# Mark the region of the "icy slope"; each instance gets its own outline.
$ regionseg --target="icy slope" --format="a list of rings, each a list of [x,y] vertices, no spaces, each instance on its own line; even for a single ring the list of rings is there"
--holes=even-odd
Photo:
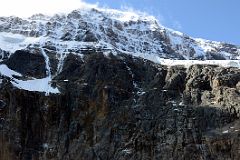
[[[53,46],[61,53],[75,52],[79,53],[86,48],[96,48],[100,49],[111,50],[117,53],[118,51],[133,54],[150,60],[156,56],[163,58],[186,59],[240,59],[240,51],[239,46],[224,43],[192,38],[186,35],[164,27],[153,17],[141,13],[125,12],[111,9],[91,8],[93,9],[76,10],[68,14],[58,15],[50,17],[39,14],[26,19],[15,17],[0,18],[0,48],[5,51],[14,52],[14,50],[24,48],[30,44],[37,44]]]

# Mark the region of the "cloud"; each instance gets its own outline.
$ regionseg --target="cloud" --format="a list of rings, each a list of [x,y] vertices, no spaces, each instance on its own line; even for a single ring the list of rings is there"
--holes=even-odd
[[[56,13],[64,13],[69,12],[75,9],[85,8],[90,7],[94,7],[97,5],[95,4],[88,4],[84,2],[81,0],[6,0],[1,2],[0,9],[0,16],[9,16],[13,15],[21,17],[28,17],[34,14],[41,13],[49,15],[52,15]]]

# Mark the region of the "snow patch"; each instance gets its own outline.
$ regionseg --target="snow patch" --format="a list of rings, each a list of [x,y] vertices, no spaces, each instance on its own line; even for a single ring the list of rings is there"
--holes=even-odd
[[[127,154],[131,154],[132,152],[132,150],[130,149],[125,149],[121,151]]]
[[[31,37],[26,37],[20,34],[16,34],[4,32],[0,32],[0,47],[2,50],[7,51],[11,53],[13,53],[17,50],[20,50],[25,48],[30,44],[37,43],[35,42],[39,41],[39,38]]]
[[[157,21],[157,19],[153,16],[151,16],[146,13],[137,11],[129,10],[130,9],[122,11],[120,10],[105,8],[101,8],[97,7],[99,8],[94,8],[97,10],[104,13],[109,17],[111,17],[111,19],[114,19],[122,22],[137,21],[141,21],[139,20],[146,21]]]
[[[21,77],[23,76],[19,73],[10,69],[4,64],[0,65],[0,73],[5,76],[11,78],[11,82],[15,87],[26,90],[30,91],[45,92],[47,96],[49,93],[53,93],[56,94],[61,92],[57,89],[59,88],[53,88],[51,85],[51,78],[49,77],[44,78],[40,79],[35,79],[35,78],[31,80],[20,80],[14,77],[15,76]]]
[[[21,77],[22,75],[21,74],[10,69],[4,64],[3,64],[1,65],[0,66],[0,73],[5,76],[11,78],[13,78],[13,76],[17,76]]]
[[[226,130],[221,133],[225,134],[229,133],[229,130]]]
[[[43,55],[45,59],[46,69],[46,74],[51,80],[51,71],[49,58],[47,54],[46,53],[42,47],[41,49],[42,55]]]
[[[27,80],[25,81],[16,79],[13,81],[12,82],[13,85],[18,88],[30,91],[45,92],[47,96],[48,95],[50,94],[48,93],[52,93],[57,94],[61,92],[56,88],[53,88],[51,85],[51,81],[50,77],[46,77],[46,78],[39,79]]]
[[[233,67],[240,68],[240,61],[238,60],[202,60],[204,61],[198,60],[177,60],[169,59],[165,59],[158,57],[158,63],[162,64],[160,65],[173,66],[179,65],[181,66],[185,66],[187,68],[193,65],[199,64],[200,65],[215,65],[223,67]]]

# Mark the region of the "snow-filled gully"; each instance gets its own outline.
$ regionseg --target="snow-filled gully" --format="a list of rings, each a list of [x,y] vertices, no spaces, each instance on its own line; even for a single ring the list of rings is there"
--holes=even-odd
[[[42,55],[44,56],[45,60],[46,69],[46,73],[47,77],[49,77],[51,80],[51,71],[49,58],[47,54],[46,53],[42,47],[41,49]]]

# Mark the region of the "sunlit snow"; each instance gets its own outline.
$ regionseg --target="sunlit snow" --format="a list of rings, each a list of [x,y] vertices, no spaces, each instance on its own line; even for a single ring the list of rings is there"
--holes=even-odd
[[[17,50],[23,49],[27,47],[29,44],[33,44],[39,41],[39,38],[31,37],[27,37],[20,34],[16,34],[4,32],[0,32],[0,48],[3,50],[13,53]]]
[[[51,78],[49,77],[44,78],[40,79],[34,79],[36,78],[29,80],[20,80],[16,78],[13,77],[15,76],[19,76],[19,77],[23,76],[21,74],[10,69],[4,64],[0,65],[0,74],[5,76],[11,78],[11,82],[15,87],[26,90],[31,91],[44,92],[47,94],[52,93],[57,94],[55,93],[60,93],[58,89],[59,88],[53,88],[51,85]]]
[[[200,65],[215,65],[223,67],[235,67],[240,68],[240,61],[238,60],[175,60],[169,59],[157,58],[157,59],[156,63],[157,62],[163,65],[170,66],[174,66],[179,65],[187,67],[189,67],[193,65],[199,64]]]
[[[39,79],[27,80],[25,81],[16,79],[13,81],[12,82],[13,85],[18,88],[30,91],[45,92],[46,94],[53,93],[60,93],[58,89],[56,88],[51,87],[51,81],[50,77],[46,77],[46,78]]]
[[[17,76],[21,77],[22,75],[21,74],[10,69],[4,64],[0,65],[0,71],[1,75],[3,75],[10,78],[13,78],[13,76]]]

